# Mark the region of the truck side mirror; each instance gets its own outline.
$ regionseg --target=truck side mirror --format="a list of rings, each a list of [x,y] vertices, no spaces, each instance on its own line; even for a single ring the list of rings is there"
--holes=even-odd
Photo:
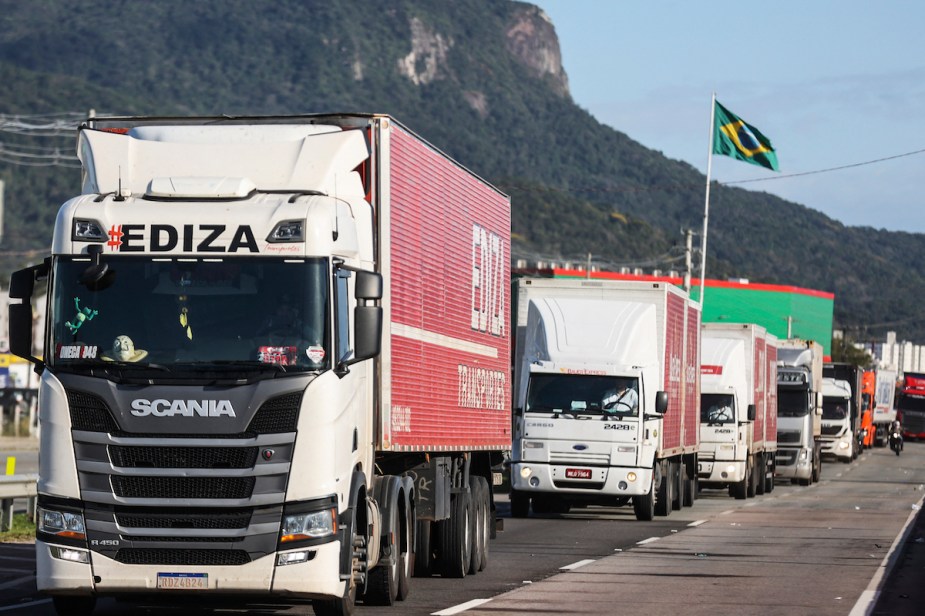
[[[747,417],[748,421],[754,421],[756,418],[756,404],[749,404],[747,407]]]
[[[373,302],[382,298],[383,292],[383,282],[381,274],[375,272],[343,267],[353,272],[356,276],[354,295],[358,303],[354,310],[354,342],[353,357],[344,363],[345,366],[380,355],[381,350],[381,342],[383,327],[383,311],[381,307],[366,302]]]
[[[655,404],[655,412],[659,414],[665,414],[668,409],[668,393],[664,391],[659,391],[656,393]]]
[[[33,347],[33,320],[32,297],[37,279],[47,275],[50,265],[47,261],[38,265],[16,271],[11,275],[9,295],[11,299],[20,299],[21,303],[9,305],[9,317],[8,330],[10,351],[14,354],[33,363],[38,372],[44,367],[44,362],[32,355]]]

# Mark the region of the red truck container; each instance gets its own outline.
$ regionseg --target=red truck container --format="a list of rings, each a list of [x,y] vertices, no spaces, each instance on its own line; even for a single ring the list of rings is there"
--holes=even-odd
[[[925,373],[905,372],[896,402],[897,419],[901,422],[904,438],[912,440],[925,439]]]
[[[510,446],[510,202],[504,195],[388,116],[351,114],[274,117],[157,118],[90,118],[78,131],[78,153],[83,166],[83,191],[60,208],[49,259],[12,275],[11,350],[37,364],[42,444],[38,483],[37,584],[62,612],[91,611],[97,596],[192,590],[207,597],[225,594],[312,599],[318,613],[349,613],[359,591],[371,602],[389,604],[408,595],[412,573],[459,577],[484,569],[493,522],[492,470]],[[45,349],[32,348],[32,298],[36,281],[49,278]],[[117,529],[131,525],[131,542]],[[62,534],[60,524],[85,532]],[[106,442],[119,451],[112,460]]]

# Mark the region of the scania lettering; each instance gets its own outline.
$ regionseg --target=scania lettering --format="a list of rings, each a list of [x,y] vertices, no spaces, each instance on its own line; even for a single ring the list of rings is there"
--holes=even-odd
[[[208,400],[204,401],[188,400],[155,400],[135,399],[131,404],[133,415],[141,417],[149,414],[161,417],[179,415],[191,417],[195,415],[205,417],[218,417],[224,415],[235,417],[235,413],[230,401],[226,400]]]
[[[350,614],[358,596],[367,604],[388,605],[409,595],[412,575],[466,576],[487,567],[489,539],[496,529],[493,484],[511,442],[510,383],[510,199],[386,115],[347,114],[280,117],[150,118],[91,118],[79,128],[77,152],[83,167],[82,191],[59,209],[50,257],[12,276],[10,317],[11,349],[37,365],[41,429],[36,550],[37,585],[63,614],[90,613],[98,596],[125,599],[162,593],[167,605],[190,593],[203,602],[250,596],[262,604],[311,601],[317,614]],[[33,304],[46,288],[46,328],[33,346]]]
[[[515,428],[511,470],[511,505],[513,517],[525,517],[532,512],[567,512],[573,504],[632,505],[638,520],[646,520],[692,504],[697,488],[699,377],[700,310],[683,291],[664,283],[564,280],[525,278],[517,282],[515,376]]]

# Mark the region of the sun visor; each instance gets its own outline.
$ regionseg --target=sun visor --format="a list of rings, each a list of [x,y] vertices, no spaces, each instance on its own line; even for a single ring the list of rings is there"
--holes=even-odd
[[[156,178],[160,186],[166,177],[173,183],[182,182],[181,178],[190,178],[188,185],[209,178],[247,179],[260,191],[317,191],[325,194],[343,196],[362,196],[365,192],[354,171],[370,155],[362,130],[351,130],[307,135],[298,140],[278,141],[247,141],[219,140],[215,142],[179,141],[182,131],[171,132],[178,141],[140,139],[132,135],[83,128],[77,153],[83,165],[83,194],[124,193],[145,194]]]

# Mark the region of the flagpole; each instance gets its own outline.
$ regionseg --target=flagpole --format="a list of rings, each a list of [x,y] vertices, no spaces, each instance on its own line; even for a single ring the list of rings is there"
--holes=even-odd
[[[716,96],[714,91],[711,98],[709,151],[706,178],[705,205],[704,212],[701,251],[700,301],[701,309],[702,314],[704,304],[705,294],[705,281],[707,238],[709,214],[711,172],[714,143],[715,119],[715,112]]]

